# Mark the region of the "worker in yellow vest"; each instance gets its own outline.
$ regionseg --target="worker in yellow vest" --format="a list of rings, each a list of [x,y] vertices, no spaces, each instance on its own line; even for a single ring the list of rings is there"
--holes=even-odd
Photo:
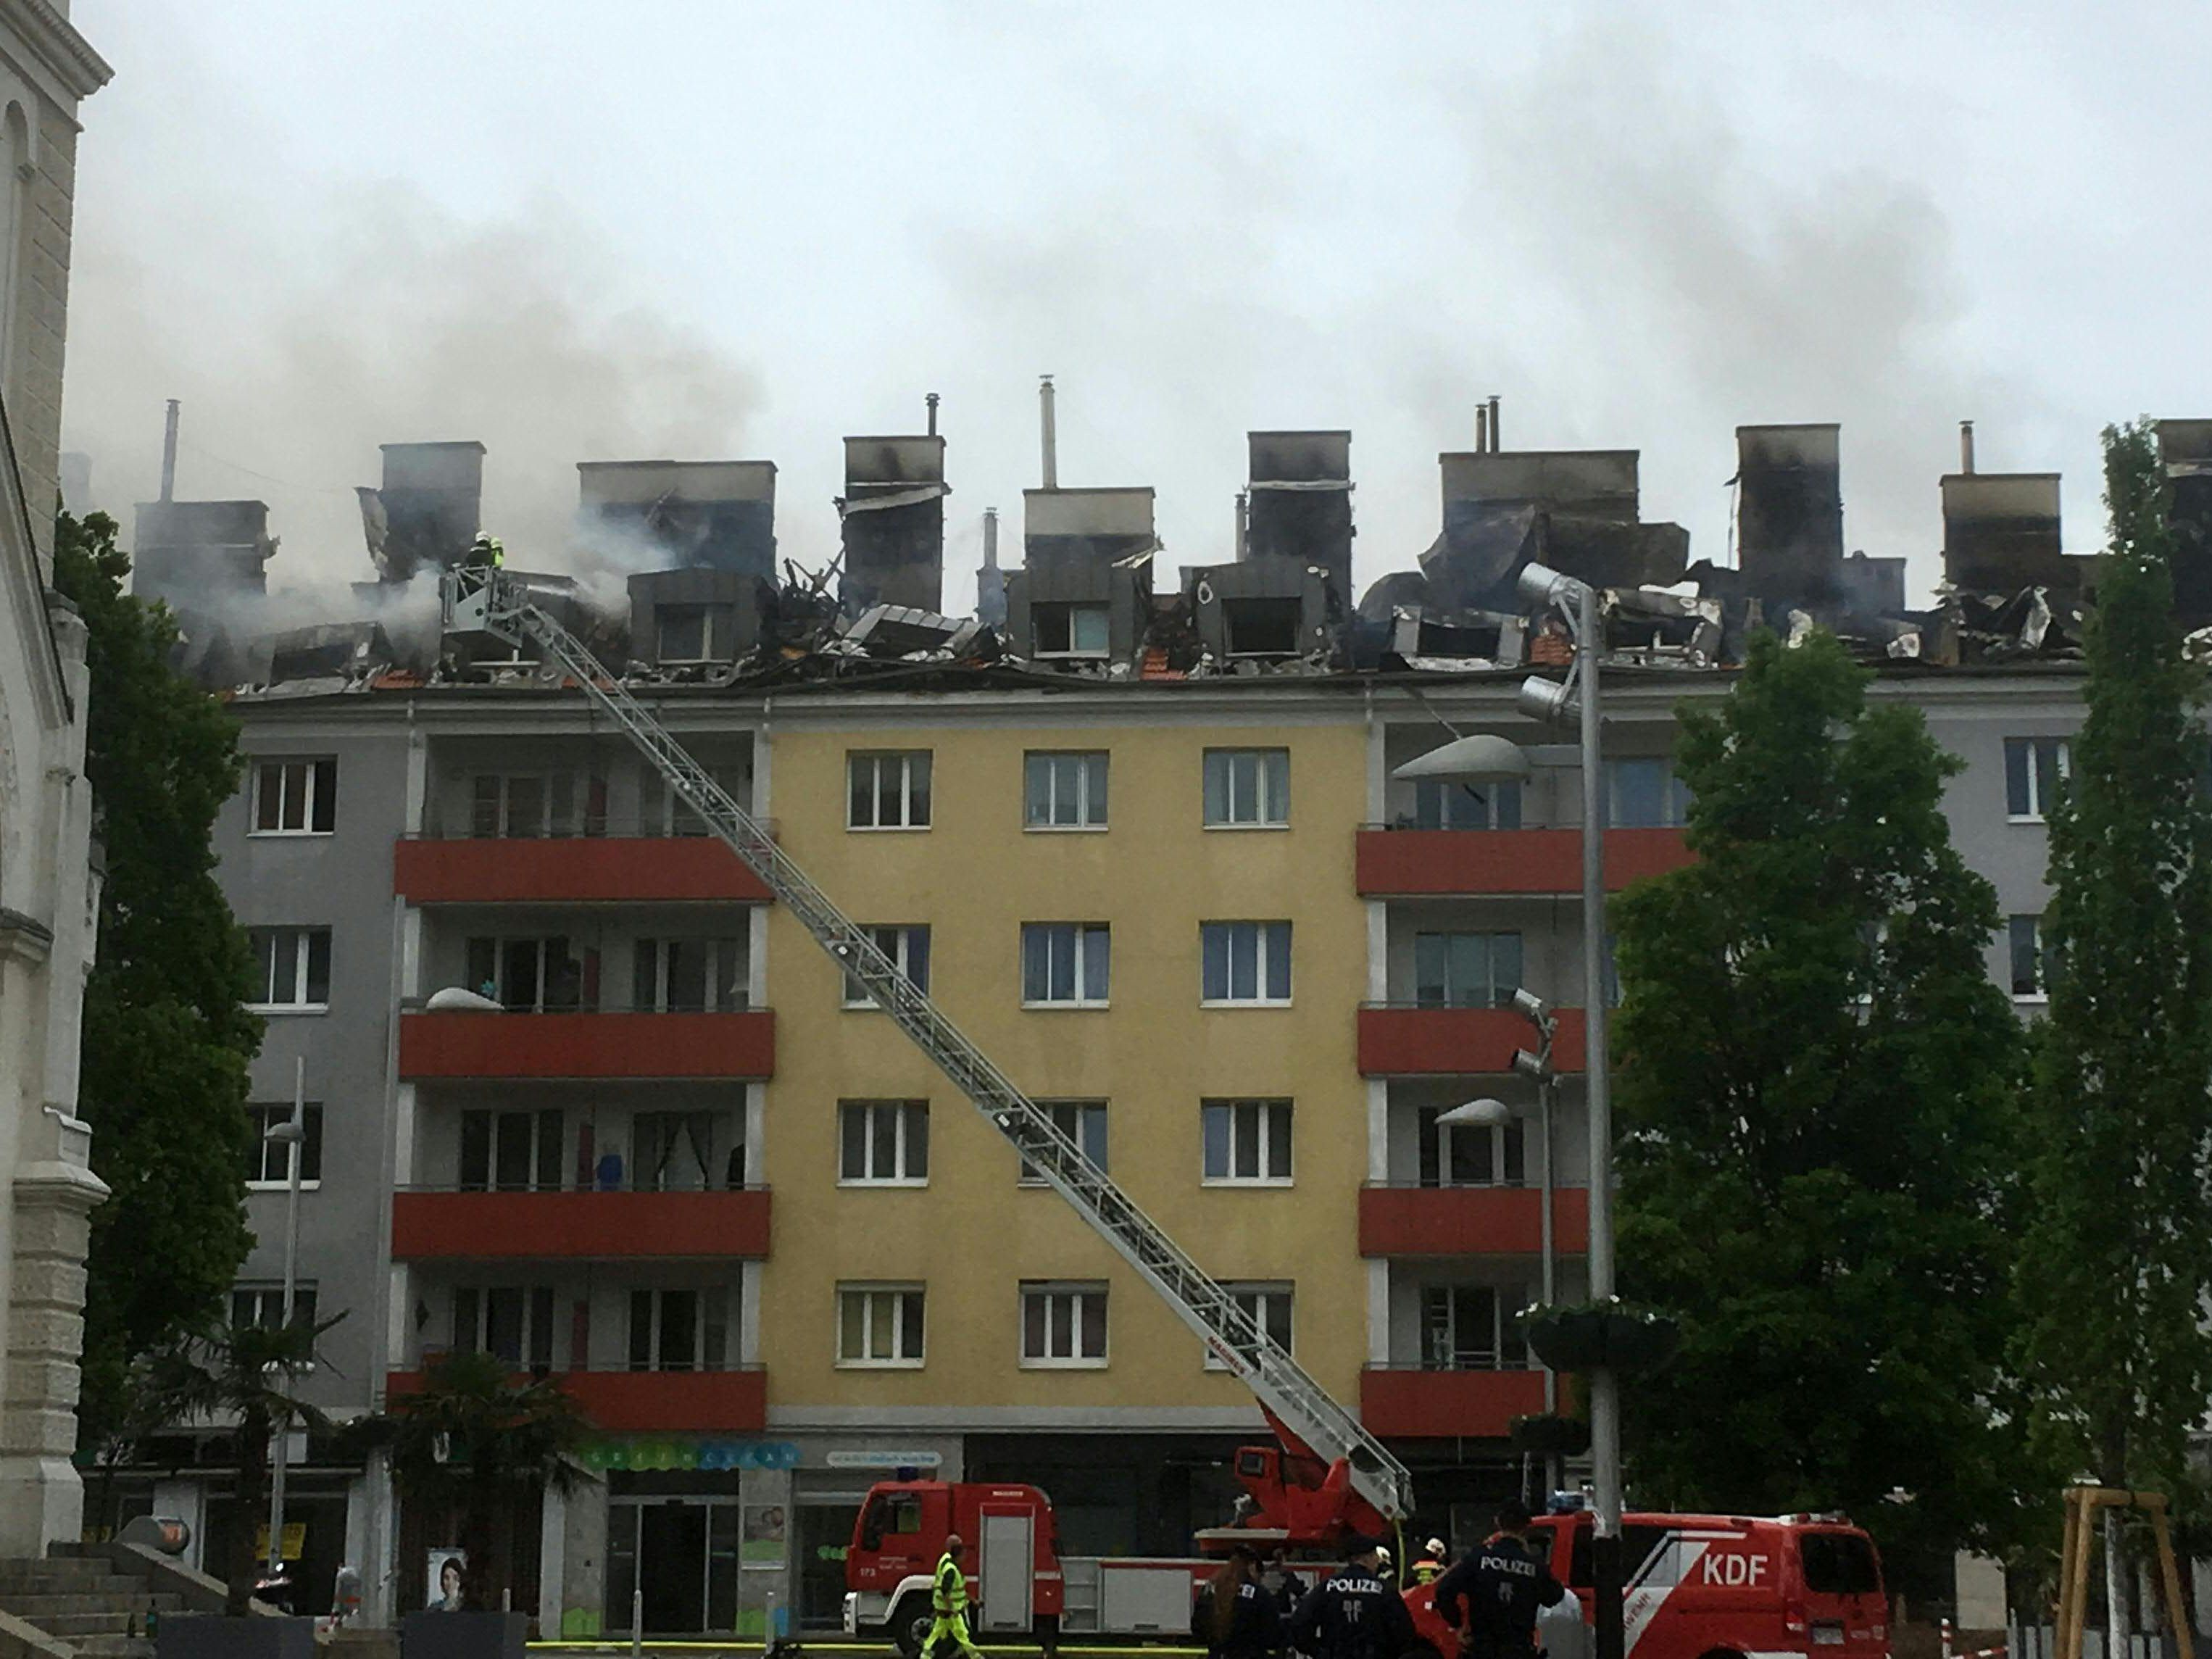
[[[964,1541],[957,1533],[946,1536],[944,1552],[936,1567],[932,1595],[933,1624],[922,1648],[922,1659],[937,1659],[941,1642],[951,1640],[963,1659],[982,1659],[969,1637],[965,1614],[969,1606],[965,1574],[960,1561]]]

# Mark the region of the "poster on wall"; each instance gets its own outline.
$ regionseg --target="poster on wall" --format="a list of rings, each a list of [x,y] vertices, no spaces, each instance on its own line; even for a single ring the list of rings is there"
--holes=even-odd
[[[787,1510],[782,1504],[748,1505],[742,1507],[740,1560],[744,1566],[781,1566],[785,1564],[787,1549]]]
[[[433,1547],[428,1551],[426,1579],[428,1610],[459,1612],[463,1606],[463,1579],[466,1559],[465,1552],[458,1547]]]

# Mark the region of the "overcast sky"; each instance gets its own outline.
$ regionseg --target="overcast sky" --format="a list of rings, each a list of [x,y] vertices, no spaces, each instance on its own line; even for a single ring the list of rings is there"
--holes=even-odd
[[[2063,471],[2069,550],[2099,543],[2098,428],[2135,414],[2212,415],[2205,341],[2212,37],[2202,4],[1546,3],[886,3],[511,0],[75,0],[73,17],[118,74],[82,110],[65,443],[94,457],[94,498],[113,511],[155,493],[164,398],[184,400],[180,496],[265,498],[283,542],[272,586],[367,576],[351,485],[377,482],[379,441],[479,437],[489,446],[486,517],[520,564],[562,534],[580,459],[766,457],[778,464],[781,549],[811,564],[834,548],[842,434],[921,430],[925,392],[941,392],[948,453],[948,603],[969,604],[984,507],[1000,506],[1017,548],[1021,489],[1037,483],[1035,376],[1058,377],[1062,483],[1154,485],[1167,565],[1228,558],[1248,428],[1350,428],[1360,581],[1410,563],[1438,528],[1437,452],[1470,447],[1476,400],[1502,395],[1505,447],[1640,448],[1644,515],[1688,526],[1693,557],[1723,558],[1737,423],[1841,421],[1847,545],[1910,556],[1916,602],[1937,573],[1937,476],[1956,466],[1956,422],[1975,418],[1984,471]]]

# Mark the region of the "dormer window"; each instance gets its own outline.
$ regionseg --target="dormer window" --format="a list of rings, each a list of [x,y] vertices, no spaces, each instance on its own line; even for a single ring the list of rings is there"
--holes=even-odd
[[[735,655],[736,634],[734,608],[727,605],[660,606],[655,612],[658,632],[658,659],[664,663],[729,660]]]
[[[1103,659],[1109,653],[1109,607],[1103,604],[1054,603],[1038,603],[1032,607],[1034,654],[1040,658]]]

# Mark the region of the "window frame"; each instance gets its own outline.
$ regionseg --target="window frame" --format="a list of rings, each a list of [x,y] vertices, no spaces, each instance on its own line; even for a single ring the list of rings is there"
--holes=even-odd
[[[720,663],[732,660],[737,631],[737,608],[734,603],[703,601],[654,606],[654,640],[655,662],[679,665]],[[666,648],[667,622],[672,615],[686,621],[696,620],[700,631],[701,654],[673,655]]]
[[[1018,1370],[1103,1370],[1110,1364],[1110,1314],[1108,1282],[1102,1280],[1024,1279],[1018,1284]],[[1048,1352],[1034,1354],[1030,1352],[1029,1310],[1033,1299],[1044,1303],[1043,1346]],[[1071,1340],[1069,1355],[1052,1355],[1054,1307],[1065,1302],[1065,1317]],[[1097,1304],[1099,1344],[1097,1354],[1084,1353],[1088,1305]]]
[[[728,1323],[721,1285],[632,1286],[626,1304],[623,1354],[625,1370],[635,1374],[698,1374],[727,1370]],[[680,1297],[692,1298],[692,1361],[688,1365],[666,1364],[668,1349],[667,1312],[671,1299]],[[647,1363],[639,1363],[637,1318],[640,1297],[647,1298],[648,1319],[646,1336]]]
[[[1223,1280],[1222,1286],[1285,1355],[1295,1358],[1295,1280]],[[1231,1368],[1218,1356],[1210,1344],[1201,1344],[1202,1370],[1210,1372],[1228,1372]],[[1278,1302],[1281,1306],[1283,1336],[1276,1339],[1266,1310]]]
[[[1209,1097],[1200,1101],[1200,1186],[1206,1188],[1292,1188],[1296,1180],[1296,1116],[1294,1098],[1276,1097]],[[1249,1121],[1255,1174],[1238,1174],[1237,1169],[1247,1137],[1240,1135],[1238,1126]],[[1213,1173],[1214,1138],[1212,1129],[1216,1121],[1227,1124],[1221,1146],[1224,1158],[1221,1173]],[[1280,1152],[1283,1168],[1276,1169],[1276,1155]],[[1274,1125],[1279,1120],[1283,1125],[1279,1136]]]
[[[1089,600],[1032,601],[1030,617],[1032,655],[1040,660],[1103,660],[1111,655],[1112,611],[1110,602]],[[1103,636],[1095,648],[1084,647],[1078,641],[1077,616],[1095,615],[1101,622]],[[1057,649],[1042,644],[1043,629],[1041,624],[1050,612],[1066,643]]]
[[[262,1279],[235,1281],[231,1287],[230,1316],[234,1325],[250,1322],[259,1328],[273,1330],[282,1328],[283,1284]],[[316,1321],[319,1279],[295,1279],[294,1323],[312,1325]],[[251,1298],[255,1316],[250,1322],[240,1319],[241,1298]],[[266,1319],[262,1318],[261,1310],[264,1304],[270,1312]]]
[[[270,756],[255,757],[253,787],[249,796],[248,838],[309,838],[335,834],[337,760],[334,756]],[[283,823],[290,801],[290,775],[295,769],[302,774],[301,823],[295,828]],[[276,815],[279,822],[273,827],[262,823],[272,773],[276,782]]]
[[[750,1011],[750,939],[746,934],[707,936],[659,934],[637,937],[632,943],[632,1011],[660,1013],[693,1012],[728,1013]],[[705,969],[704,994],[697,1006],[677,1003],[670,996],[677,964],[672,953],[686,950],[697,951],[708,959]],[[724,983],[724,970],[727,969],[726,996],[718,998],[714,994]]]
[[[1291,751],[1286,746],[1241,748],[1215,747],[1204,750],[1201,763],[1201,828],[1209,830],[1285,830],[1290,827],[1291,798]],[[1248,759],[1256,763],[1252,781],[1253,817],[1237,817],[1237,762]],[[1218,818],[1214,813],[1214,775],[1218,764],[1222,769],[1221,797],[1224,815]],[[1279,809],[1280,817],[1268,817],[1271,805]],[[1271,763],[1277,763],[1271,778]]]
[[[1675,769],[1671,756],[1623,755],[1604,760],[1606,830],[1680,829],[1686,827],[1692,794]],[[1656,767],[1660,774],[1658,817],[1651,823],[1626,823],[1622,817],[1620,782],[1625,768]]]
[[[1247,1009],[1259,1007],[1286,1008],[1294,1005],[1294,930],[1290,920],[1212,920],[1200,922],[1201,1008]],[[1218,929],[1255,928],[1254,967],[1255,988],[1263,993],[1251,997],[1208,994],[1209,952],[1207,944],[1210,930]],[[1273,957],[1270,941],[1279,937],[1285,994],[1279,997],[1263,994],[1272,975]],[[1236,933],[1224,934],[1224,992],[1233,993],[1236,976]]]
[[[1472,785],[1437,779],[1423,779],[1415,781],[1413,811],[1407,827],[1424,830],[1496,833],[1516,831],[1524,827],[1525,799],[1520,781],[1504,779],[1484,785],[1480,793]],[[1461,816],[1479,811],[1482,823],[1459,822]]]
[[[841,1370],[921,1370],[926,1365],[927,1355],[927,1306],[926,1281],[839,1281],[836,1286],[836,1353],[832,1367]],[[903,1350],[908,1328],[908,1305],[909,1298],[915,1304],[911,1325],[918,1334],[919,1349],[911,1354],[898,1351],[883,1357],[871,1353],[852,1354],[846,1350],[846,1317],[848,1298],[860,1299],[860,1332],[866,1347],[873,1331],[872,1307],[876,1297],[896,1298],[890,1320],[894,1349]]]
[[[1421,1190],[1522,1189],[1528,1186],[1528,1120],[1517,1113],[1503,1125],[1443,1125],[1436,1120],[1450,1107],[1422,1104],[1415,1108],[1416,1183]],[[1480,1180],[1460,1179],[1456,1170],[1464,1149],[1469,1164],[1486,1163],[1490,1174]],[[1436,1180],[1428,1179],[1433,1164]]]
[[[289,1143],[273,1142],[267,1138],[268,1129],[293,1118],[293,1103],[255,1102],[246,1107],[253,1129],[256,1156],[252,1165],[263,1173],[249,1176],[245,1182],[247,1192],[289,1192]],[[325,1120],[323,1103],[309,1101],[301,1108],[304,1133],[300,1148],[301,1191],[313,1191],[320,1187]],[[271,1176],[267,1172],[272,1151],[286,1154],[278,1159],[278,1173]]]
[[[837,1101],[837,1186],[843,1188],[926,1188],[929,1183],[930,1141],[929,1103],[927,1099],[854,1097]],[[878,1147],[877,1116],[884,1112],[896,1114],[891,1132],[891,1148],[896,1175],[872,1174]],[[848,1173],[848,1125],[857,1113],[863,1126],[859,1144],[863,1173]],[[918,1145],[920,1173],[912,1172]]]
[[[933,750],[925,748],[907,750],[857,750],[847,751],[846,806],[848,831],[856,833],[927,832],[932,827],[933,817]],[[853,810],[860,799],[854,787],[863,763],[869,768],[870,787],[866,795],[872,813],[878,811],[884,799],[884,769],[885,762],[898,762],[897,799],[902,817],[899,823],[855,822]],[[921,817],[915,820],[915,801],[920,798]],[[921,775],[919,790],[916,787],[917,769]]]
[[[560,1191],[568,1185],[564,1176],[570,1136],[565,1112],[562,1108],[465,1107],[457,1113],[456,1190],[469,1192]],[[501,1147],[509,1135],[520,1136],[526,1176],[519,1183],[503,1179]],[[482,1178],[473,1177],[469,1170],[474,1125],[482,1125],[484,1160]]]
[[[538,1375],[551,1370],[559,1322],[558,1294],[551,1285],[464,1283],[451,1287],[449,1332],[453,1352],[485,1353]],[[519,1297],[518,1353],[514,1357],[500,1354],[492,1344],[494,1296],[510,1295]],[[462,1334],[464,1298],[469,1298],[471,1329],[465,1342]]]
[[[1461,1372],[1528,1370],[1526,1338],[1512,1307],[1525,1303],[1525,1296],[1510,1287],[1473,1280],[1435,1282],[1420,1285],[1418,1325],[1421,1370]],[[1489,1324],[1487,1346],[1468,1346],[1460,1340],[1458,1297],[1472,1291],[1488,1297]],[[1431,1319],[1431,1297],[1438,1295],[1448,1297],[1449,1363],[1438,1363],[1431,1339],[1440,1333]],[[1462,1352],[1474,1358],[1476,1364],[1459,1364]],[[1480,1363],[1486,1352],[1488,1363]]]
[[[1111,924],[1104,921],[1025,921],[1021,924],[1020,967],[1022,1009],[1040,1011],[1104,1010],[1111,1006]],[[1070,936],[1072,976],[1076,994],[1068,998],[1043,997],[1033,1000],[1030,994],[1032,939],[1042,939],[1045,956],[1043,966],[1044,988],[1050,992],[1052,977],[1051,946],[1056,932],[1066,929]],[[1089,969],[1092,956],[1088,942],[1093,934],[1103,936],[1103,959],[1106,983],[1099,995],[1089,995]]]
[[[2014,913],[2007,916],[2008,977],[2011,999],[2018,1006],[2044,1006],[2049,1003],[2052,980],[2057,966],[2057,954],[2045,936],[2045,923],[2046,913]],[[2027,924],[2027,945],[2034,968],[2033,990],[2020,990],[2023,923]]]
[[[1109,780],[1110,750],[1026,750],[1024,757],[1023,807],[1024,833],[1102,833],[1109,828],[1110,794]],[[1056,823],[1049,815],[1058,806],[1060,763],[1079,763],[1075,770],[1075,822]],[[1046,783],[1044,796],[1048,817],[1036,817],[1037,792],[1035,787],[1041,763]]]
[[[249,948],[253,953],[261,990],[273,994],[278,963],[277,941],[284,935],[293,936],[293,982],[301,1000],[281,1002],[260,999],[245,1005],[252,1012],[265,1015],[321,1014],[330,1010],[330,983],[334,956],[333,929],[326,925],[282,924],[247,927]],[[324,991],[321,1001],[309,1000],[306,994],[313,983],[313,957],[317,939],[321,941]],[[259,939],[264,935],[270,939],[270,952],[265,970],[262,965]]]
[[[1103,1097],[1040,1099],[1032,1103],[1047,1113],[1103,1173],[1109,1173],[1110,1120],[1108,1115],[1109,1100]],[[1042,1173],[1024,1157],[1017,1154],[1017,1187],[1024,1188],[1044,1188],[1049,1185]],[[1097,1149],[1094,1156],[1090,1129],[1094,1124],[1097,1128]]]
[[[867,924],[861,928],[891,960],[902,975],[923,995],[928,994],[931,926],[926,923]],[[850,972],[841,972],[841,1010],[858,1012],[880,1012],[880,1005]],[[914,946],[919,938],[921,970],[918,975],[914,971]]]
[[[2045,799],[2044,757],[2051,756],[2053,785],[2062,788],[2071,777],[2071,735],[2041,734],[2003,738],[2007,823],[2014,824],[2047,825],[2050,810],[2056,801],[2056,789]],[[2013,787],[2015,757],[2019,759],[2025,811],[2014,811]]]
[[[1526,982],[1526,938],[1519,928],[1427,928],[1416,931],[1413,939],[1413,1002],[1421,1007],[1495,1009],[1510,1008],[1515,993]],[[1459,941],[1480,940],[1484,1000],[1466,1000],[1471,988],[1455,983],[1456,958],[1463,949]],[[1510,939],[1516,972],[1510,986],[1503,984],[1499,970],[1498,942]],[[1442,953],[1442,975],[1435,983],[1440,994],[1433,999],[1427,994],[1431,981],[1425,977],[1427,965],[1423,959]]]
[[[604,837],[607,828],[607,780],[592,768],[550,768],[469,771],[468,838],[477,840],[560,840]],[[515,785],[537,785],[538,795],[533,822],[520,833]]]

